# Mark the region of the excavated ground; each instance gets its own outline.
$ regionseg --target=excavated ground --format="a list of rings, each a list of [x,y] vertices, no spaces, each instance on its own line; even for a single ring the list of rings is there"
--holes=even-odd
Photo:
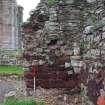
[[[70,90],[60,89],[44,89],[40,87],[39,86],[36,90],[36,94],[35,99],[39,101],[42,100],[44,100],[46,104],[47,105],[82,105],[81,101],[81,97],[80,94],[76,93],[78,94],[71,94],[73,93],[68,91]],[[19,99],[26,99],[35,98],[32,96],[27,96],[26,88],[25,83],[23,79],[20,79],[15,76],[10,76],[12,77],[1,77],[1,83],[4,83],[5,81],[6,86],[9,84],[11,84],[11,88],[12,86],[16,88],[14,89],[18,89],[17,90],[16,94],[14,98]],[[4,88],[2,87],[0,87],[0,88]],[[4,87],[5,89],[5,84]]]

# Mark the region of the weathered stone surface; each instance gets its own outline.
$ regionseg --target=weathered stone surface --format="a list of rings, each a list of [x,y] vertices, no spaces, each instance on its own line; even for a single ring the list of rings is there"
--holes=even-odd
[[[22,41],[21,43],[22,39],[20,38],[22,38],[21,33],[21,28],[20,24],[24,21],[22,21],[23,16],[21,15],[23,15],[22,10],[23,12],[23,8],[20,6],[18,7],[16,3],[16,0],[1,0],[0,3],[0,15],[1,13],[0,18],[0,48],[11,49],[15,49],[23,47],[21,45]]]
[[[87,0],[88,3],[92,3],[96,2],[96,0]]]
[[[49,11],[46,15],[46,11],[45,13],[40,19],[36,19],[40,16],[36,10],[33,17],[35,18],[31,21],[30,27],[26,28],[24,28],[25,34],[24,44],[25,46],[25,52],[29,52],[26,57],[26,59],[30,62],[31,62],[36,59],[39,60],[38,54],[41,58],[43,54],[45,56],[41,59],[45,61],[45,64],[43,65],[43,69],[39,67],[39,73],[37,78],[36,76],[37,82],[37,86],[41,86],[45,88],[67,88],[71,89],[73,88],[82,82],[87,86],[88,76],[91,73],[97,73],[99,69],[103,69],[105,66],[105,55],[104,50],[105,46],[104,41],[104,27],[105,29],[104,19],[105,13],[103,0],[96,0],[98,1],[92,0],[80,0],[76,1],[68,0],[70,1],[66,0],[58,3],[48,8],[47,2],[46,4],[45,2],[48,11]],[[33,88],[32,73],[29,71],[27,75],[25,76],[28,80],[26,81],[27,85],[27,87]],[[76,76],[74,76],[70,69],[68,65],[66,65],[66,70],[65,67],[65,62],[69,62],[71,65],[73,69]],[[79,46],[73,46],[74,42],[80,43],[79,44]],[[38,34],[38,30],[42,31],[39,36]],[[44,21],[43,20],[42,22],[43,18],[47,18]],[[59,43],[60,40],[63,43]],[[29,45],[29,48],[27,48],[27,45]],[[80,75],[82,79],[79,78]],[[39,10],[40,12],[40,8],[38,8]],[[30,37],[32,38],[27,38]],[[80,80],[82,81],[77,81]]]

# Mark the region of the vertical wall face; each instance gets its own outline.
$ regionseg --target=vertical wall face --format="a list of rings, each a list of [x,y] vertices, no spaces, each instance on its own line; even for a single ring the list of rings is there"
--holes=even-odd
[[[17,19],[17,5],[15,0],[0,0],[0,48],[11,49],[17,49],[18,47],[18,34]]]
[[[23,7],[19,6],[18,7],[17,19],[18,31],[18,48],[21,49],[22,47],[22,30],[21,26],[23,21]]]
[[[89,65],[94,66],[94,64],[99,64],[99,62],[103,63],[103,67],[105,67],[105,62],[104,64],[105,56],[105,29],[104,31],[105,27],[105,0],[96,0],[98,1],[93,0],[93,2],[91,2],[88,0],[87,0],[89,4],[89,6],[84,9],[84,14],[83,14],[85,18],[83,19],[85,20],[84,23],[84,35],[81,37],[83,37],[82,39],[82,43],[84,47],[84,59],[88,60],[93,61],[93,65],[92,63]]]

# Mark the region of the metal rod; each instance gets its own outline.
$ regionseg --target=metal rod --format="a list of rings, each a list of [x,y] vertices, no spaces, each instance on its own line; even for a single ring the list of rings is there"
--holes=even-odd
[[[36,96],[36,80],[34,75],[34,96]]]

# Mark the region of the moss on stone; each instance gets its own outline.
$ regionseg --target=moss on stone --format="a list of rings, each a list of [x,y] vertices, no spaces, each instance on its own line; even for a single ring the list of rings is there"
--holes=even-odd
[[[48,0],[48,4],[51,6],[57,3],[59,0]]]

